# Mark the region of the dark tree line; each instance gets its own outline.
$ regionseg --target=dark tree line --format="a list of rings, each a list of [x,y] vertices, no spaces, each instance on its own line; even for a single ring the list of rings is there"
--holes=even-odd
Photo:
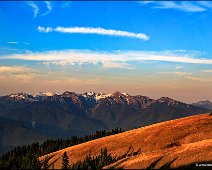
[[[118,161],[129,156],[133,156],[141,153],[141,150],[139,149],[136,151],[135,152],[132,146],[130,146],[128,150],[126,152],[119,156],[113,156],[109,153],[108,152],[106,146],[105,148],[101,148],[100,153],[99,155],[95,156],[91,156],[91,153],[87,154],[84,160],[80,161],[77,162],[71,165],[69,165],[69,161],[67,161],[67,154],[65,151],[62,157],[62,169],[86,169],[99,170],[106,166]],[[114,167],[118,165],[116,165],[110,168],[111,169],[116,168]]]
[[[89,141],[103,137],[116,134],[123,132],[120,128],[116,127],[118,128],[113,129],[110,131],[103,130],[99,131],[96,131],[96,133],[82,137],[73,136],[73,137],[65,139],[51,139],[47,140],[40,144],[37,142],[30,145],[19,146],[6,153],[1,156],[0,157],[0,169],[41,169],[41,167],[46,167],[48,166],[44,164],[47,162],[40,162],[38,161],[38,157],[42,156],[47,154],[67,147],[72,146]]]
[[[106,166],[117,161],[119,159],[116,157],[114,157],[110,154],[108,154],[107,148],[103,148],[105,149],[101,149],[100,154],[101,155],[95,156],[91,156],[90,152],[83,161],[79,161],[76,163],[70,166],[70,169],[93,169],[91,170],[101,169],[105,166]]]
[[[95,170],[98,169],[102,169],[103,167],[115,162],[121,158],[122,157],[113,157],[110,153],[109,155],[106,146],[103,150],[102,147],[100,153],[98,156],[91,156],[91,153],[88,154],[83,161],[79,161],[71,165],[69,163],[69,157],[67,156],[67,152],[65,151],[62,157],[62,164],[61,169],[67,170],[68,169],[91,169]]]
[[[66,151],[65,151],[62,157],[62,169],[67,170],[69,167],[69,158]]]

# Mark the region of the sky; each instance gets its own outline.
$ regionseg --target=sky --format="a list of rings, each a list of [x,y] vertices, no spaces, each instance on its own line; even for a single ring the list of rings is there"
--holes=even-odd
[[[79,1],[36,1],[4,2],[0,1],[0,96],[20,92],[32,93],[52,91],[61,93],[65,91],[73,91],[79,93],[89,91],[109,93],[114,93],[115,91],[126,92],[132,95],[144,95],[155,99],[165,96],[188,103],[196,102],[202,100],[212,100],[212,47],[212,2],[208,1],[112,1]]]

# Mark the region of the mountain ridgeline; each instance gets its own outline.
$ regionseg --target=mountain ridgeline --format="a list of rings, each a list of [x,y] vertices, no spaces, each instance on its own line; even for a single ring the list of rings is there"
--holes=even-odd
[[[32,95],[23,93],[14,94],[0,97],[0,133],[1,137],[0,142],[0,153],[4,152],[16,146],[36,142],[41,142],[47,139],[54,138],[65,138],[73,136],[82,136],[93,133],[97,130],[110,129],[117,127],[127,130],[160,122],[207,112],[210,110],[177,101],[167,97],[163,97],[159,99],[155,100],[148,97],[139,95],[134,96],[124,93],[116,92],[112,94],[97,93],[91,92],[90,93],[78,94],[74,92],[64,92],[63,94],[53,93],[40,93]]]
[[[212,110],[212,102],[211,102],[208,100],[204,101],[200,101],[196,103],[191,104],[194,106],[195,106],[203,108]]]

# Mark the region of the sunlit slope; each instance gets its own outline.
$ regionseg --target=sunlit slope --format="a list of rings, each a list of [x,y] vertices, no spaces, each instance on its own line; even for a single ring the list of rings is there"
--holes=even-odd
[[[49,160],[50,169],[52,165],[56,168],[61,168],[61,164],[62,162],[61,157],[65,150],[67,152],[70,159],[70,164],[79,160],[83,160],[88,153],[91,152],[91,155],[96,155],[100,153],[100,148],[107,147],[108,151],[114,156],[124,154],[128,150],[131,145],[135,152],[141,148],[141,152],[137,155],[128,157],[118,162],[108,166],[107,168],[111,167],[120,168],[120,167],[127,168],[148,168],[152,163],[152,167],[159,168],[168,163],[172,167],[177,167],[187,165],[193,163],[207,161],[212,161],[212,115],[206,114],[202,114],[200,115],[192,116],[156,124],[132,130],[119,134],[102,138],[81,144],[60,150],[56,152],[49,154],[48,156],[55,156]],[[41,161],[44,157],[44,156],[39,158]]]

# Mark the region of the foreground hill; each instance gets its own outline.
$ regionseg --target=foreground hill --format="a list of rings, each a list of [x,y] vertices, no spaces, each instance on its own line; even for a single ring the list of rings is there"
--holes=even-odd
[[[112,94],[108,94],[89,92],[90,93],[79,94],[67,91],[62,94],[54,93],[40,93],[32,95],[23,93],[14,94],[0,97],[0,120],[5,126],[1,125],[0,136],[0,154],[15,146],[26,144],[29,144],[36,141],[41,142],[48,138],[48,139],[57,138],[66,138],[74,135],[77,136],[89,135],[97,130],[109,130],[118,127],[127,130],[160,122],[208,112],[209,110],[177,101],[167,97],[162,97],[156,100],[150,98],[145,96],[138,95],[134,96],[124,93],[116,92]],[[12,124],[12,126],[8,126],[8,124]]]
[[[91,156],[99,154],[100,148],[107,147],[108,151],[114,156],[123,155],[129,148],[131,145],[132,151],[142,150],[138,154],[133,156],[133,154],[104,168],[110,168],[145,169],[149,167],[154,168],[159,168],[164,167],[164,165],[168,166],[172,168],[180,167],[203,162],[212,162],[212,115],[206,114],[202,114],[200,115],[192,116],[160,123],[124,132],[120,134],[109,136],[74,146],[46,155],[52,157],[49,161],[49,168],[61,168],[62,158],[63,153],[66,151],[70,160],[70,165],[84,159],[90,151]],[[38,159],[42,160],[46,157],[43,156]]]

